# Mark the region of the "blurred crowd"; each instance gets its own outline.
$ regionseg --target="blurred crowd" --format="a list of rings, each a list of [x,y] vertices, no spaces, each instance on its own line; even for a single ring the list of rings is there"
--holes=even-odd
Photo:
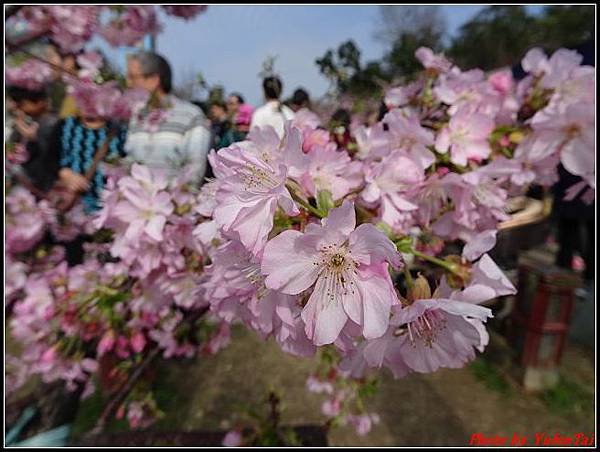
[[[86,104],[85,96],[74,96],[65,83],[63,74],[82,74],[81,54],[61,52],[60,47],[50,42],[45,48],[44,60],[54,69],[53,82],[34,86],[8,85],[7,91],[5,135],[12,150],[7,168],[11,180],[26,187],[39,199],[49,198],[58,187],[81,200],[87,215],[100,210],[102,190],[106,182],[103,163],[122,162],[143,164],[152,168],[162,168],[172,179],[183,170],[191,172],[191,179],[198,186],[213,175],[208,156],[211,149],[218,150],[244,140],[253,128],[270,126],[282,137],[286,121],[314,117],[309,93],[303,88],[297,88],[286,102],[282,101],[283,81],[277,76],[266,76],[262,83],[264,104],[256,109],[248,104],[240,93],[232,92],[225,101],[189,102],[173,94],[172,70],[168,61],[156,53],[143,51],[128,56],[126,77],[127,87],[146,92],[148,100],[134,109],[128,122],[111,115],[109,108],[103,110]],[[350,132],[351,116],[349,111],[339,107],[333,114],[323,129],[341,148],[352,149],[354,140]],[[82,255],[81,239],[67,247],[71,263],[78,263]],[[379,120],[385,110],[371,120]]]
[[[168,61],[160,55],[149,52],[142,52],[128,56],[126,79],[128,87],[146,90],[151,100],[125,123],[114,118],[87,112],[67,90],[62,77],[63,73],[76,74],[81,71],[77,53],[61,53],[59,47],[50,43],[47,48],[45,59],[54,68],[55,78],[53,82],[37,89],[14,86],[7,86],[5,133],[9,142],[18,146],[22,153],[16,165],[10,165],[13,176],[41,196],[59,181],[71,190],[80,193],[89,213],[98,209],[103,177],[100,166],[94,176],[86,180],[84,174],[109,132],[115,128],[105,160],[117,157],[151,166],[169,169],[173,175],[182,167],[189,168],[198,184],[213,174],[206,157],[210,149],[218,150],[245,139],[252,128],[272,126],[281,137],[284,132],[284,124],[302,110],[311,112],[310,94],[302,88],[296,89],[288,101],[282,102],[283,83],[278,76],[265,77],[262,84],[265,104],[255,109],[247,103],[241,94],[232,92],[225,101],[189,102],[179,98],[172,91],[172,72]],[[336,141],[346,147],[352,139],[350,133],[351,113],[341,107],[330,117],[329,130]],[[381,111],[378,117],[372,118],[375,123],[382,115]]]
[[[105,181],[102,166],[93,160],[109,161],[120,159],[166,170],[172,178],[184,169],[191,172],[193,181],[199,186],[207,179],[214,176],[208,157],[210,149],[218,150],[244,140],[253,128],[271,126],[282,137],[286,121],[293,120],[300,123],[314,114],[309,93],[303,88],[296,89],[288,100],[282,102],[283,82],[278,76],[266,76],[261,84],[265,103],[257,108],[248,104],[241,93],[233,92],[223,100],[212,100],[208,102],[189,102],[176,96],[173,92],[171,67],[165,58],[155,53],[143,51],[128,57],[126,79],[127,87],[145,91],[150,99],[135,110],[127,122],[88,108],[65,87],[63,74],[81,74],[80,54],[62,52],[59,46],[50,42],[46,47],[44,59],[54,68],[54,81],[39,88],[7,86],[5,135],[14,147],[8,172],[16,182],[25,186],[39,198],[45,198],[58,184],[80,198],[88,215],[98,210]],[[564,189],[580,179],[560,169],[560,181],[555,187],[554,217],[560,249],[556,264],[569,268],[578,249],[586,259],[586,277],[590,279],[594,270],[592,248],[579,242],[593,243],[593,207],[577,202],[563,203]],[[337,144],[339,149],[356,150],[356,142],[351,130],[354,118],[347,109],[338,108],[326,122],[319,118],[325,133]],[[364,125],[369,126],[382,119],[388,109],[382,101],[380,109],[365,118]],[[584,225],[586,239],[578,240],[580,224]],[[100,156],[102,146],[108,139],[108,150]],[[80,252],[74,251],[73,263],[78,261]]]

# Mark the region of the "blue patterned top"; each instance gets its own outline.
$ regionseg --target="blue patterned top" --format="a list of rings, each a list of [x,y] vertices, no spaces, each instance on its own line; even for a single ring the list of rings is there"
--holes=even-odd
[[[59,122],[57,126],[60,153],[59,164],[60,168],[69,168],[76,173],[83,175],[91,167],[95,154],[100,148],[107,136],[110,124],[98,129],[86,128],[77,117],[69,117]],[[89,190],[81,196],[86,213],[90,213],[100,208],[100,197],[105,181],[101,166],[99,164],[91,181]],[[126,127],[121,125],[117,134],[110,142],[107,158],[125,157],[124,145],[127,133]]]

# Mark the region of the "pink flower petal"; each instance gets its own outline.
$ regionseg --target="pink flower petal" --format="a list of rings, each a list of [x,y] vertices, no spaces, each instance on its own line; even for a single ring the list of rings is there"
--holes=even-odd
[[[282,233],[268,242],[265,247],[261,267],[262,273],[268,275],[265,281],[265,285],[269,288],[277,290],[283,293],[293,295],[298,294],[313,285],[317,278],[319,269],[317,265],[314,264],[316,257],[308,253],[309,250],[298,249],[296,242],[303,235],[300,231],[289,230]]]

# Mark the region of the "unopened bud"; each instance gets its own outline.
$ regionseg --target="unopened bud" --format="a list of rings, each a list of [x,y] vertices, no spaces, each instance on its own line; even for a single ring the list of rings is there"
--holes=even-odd
[[[521,143],[524,137],[524,136],[523,132],[519,131],[515,131],[509,134],[509,140],[513,143],[517,144]]]
[[[471,277],[471,265],[463,260],[460,256],[454,255],[449,256],[445,259],[451,263],[450,270],[447,275],[447,279],[448,283],[451,287],[456,289],[464,287],[469,281]]]
[[[410,302],[421,299],[431,299],[431,291],[428,280],[420,274],[415,280],[412,287],[408,290],[408,298]]]
[[[38,248],[36,251],[35,255],[37,259],[42,259],[48,256],[48,252],[43,248]]]
[[[413,238],[409,236],[405,236],[405,237],[395,241],[396,246],[398,250],[402,253],[410,253],[412,249],[413,243]]]
[[[178,205],[176,209],[175,208],[175,212],[178,216],[182,216],[190,212],[192,208],[193,207],[189,204],[184,204],[182,205]]]
[[[380,222],[376,224],[376,227],[383,232],[388,236],[388,238],[393,236],[393,231],[391,227],[386,223],[382,221],[380,221]]]

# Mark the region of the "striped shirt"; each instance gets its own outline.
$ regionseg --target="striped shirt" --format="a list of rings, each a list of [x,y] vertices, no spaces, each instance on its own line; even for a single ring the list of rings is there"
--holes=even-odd
[[[96,129],[86,128],[77,117],[69,117],[59,122],[55,129],[57,133],[54,140],[58,141],[57,145],[60,150],[59,161],[60,168],[68,168],[78,174],[83,175],[91,166],[96,155],[108,135],[109,125]],[[90,188],[81,197],[86,212],[90,213],[100,208],[101,193],[105,185],[105,181],[102,166],[98,165],[94,175],[90,182]],[[127,131],[124,126],[120,126],[118,134],[111,140],[105,160],[124,156],[123,146]]]
[[[128,160],[146,165],[150,167],[167,169],[170,177],[174,178],[181,174],[183,169],[190,170],[192,175],[192,180],[198,184],[202,182],[206,169],[207,157],[211,140],[211,134],[208,121],[199,107],[169,94],[164,100],[170,106],[165,111],[164,116],[151,130],[148,126],[147,119],[143,110],[144,106],[137,108],[130,120],[125,148]]]

